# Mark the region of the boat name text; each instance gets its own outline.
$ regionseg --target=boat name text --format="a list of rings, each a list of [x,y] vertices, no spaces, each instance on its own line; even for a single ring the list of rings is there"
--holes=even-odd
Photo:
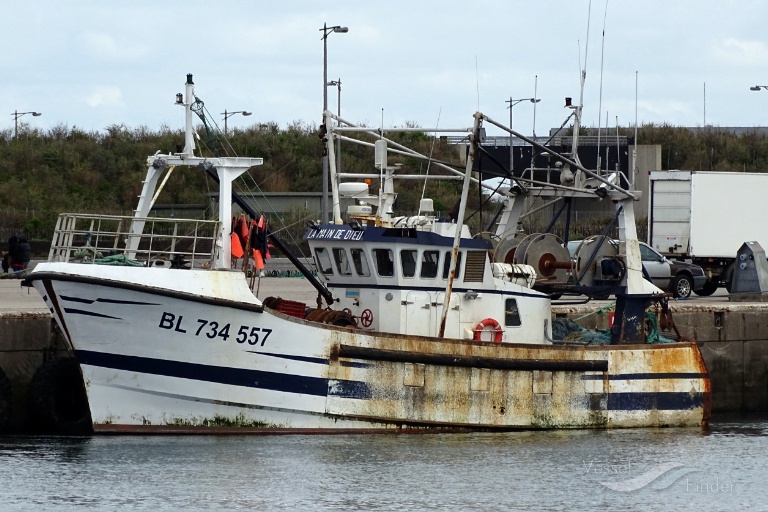
[[[317,230],[313,230],[307,235],[307,239],[324,239],[357,241],[362,240],[364,231],[360,231],[345,229],[321,229]]]
[[[235,340],[241,344],[247,343],[254,346],[257,345],[264,346],[269,336],[272,332],[272,329],[263,328],[252,326],[240,325]],[[218,322],[202,319],[197,319],[197,327],[194,334],[196,336],[204,336],[210,339],[221,338],[226,341],[230,336],[230,323],[222,324]],[[182,333],[187,333],[184,323],[184,316],[163,311],[158,328],[170,330]]]

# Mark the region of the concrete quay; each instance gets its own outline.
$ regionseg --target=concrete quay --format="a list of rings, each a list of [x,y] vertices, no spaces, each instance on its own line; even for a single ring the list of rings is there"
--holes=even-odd
[[[768,412],[768,303],[730,302],[723,290],[710,297],[693,297],[687,300],[669,300],[676,326],[682,335],[697,340],[711,376],[713,415]],[[66,347],[45,304],[34,289],[22,287],[20,279],[0,279],[0,367],[6,374],[13,390],[10,428],[23,426],[26,404],[26,387],[37,369],[47,360],[66,351]],[[302,302],[311,307],[317,307],[317,293],[307,279],[299,277],[256,277],[254,290],[260,299],[272,296]],[[569,318],[584,327],[594,329],[608,329],[611,301],[594,301],[578,304],[573,301],[560,300],[553,303],[553,318]],[[271,270],[288,270],[288,263],[273,260],[267,268]],[[661,333],[672,338],[672,332]]]

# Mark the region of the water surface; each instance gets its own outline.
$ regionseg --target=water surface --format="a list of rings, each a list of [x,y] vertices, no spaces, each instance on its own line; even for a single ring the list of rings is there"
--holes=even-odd
[[[539,431],[496,434],[347,435],[307,436],[106,436],[83,438],[39,437],[0,437],[0,510],[346,510],[527,510],[675,511],[680,510],[768,510],[768,419],[715,423],[709,432],[693,429],[649,429],[606,431]]]

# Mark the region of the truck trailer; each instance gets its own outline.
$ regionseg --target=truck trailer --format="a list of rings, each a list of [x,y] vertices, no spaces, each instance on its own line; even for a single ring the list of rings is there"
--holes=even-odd
[[[739,249],[746,241],[756,241],[768,249],[768,173],[726,172],[671,170],[671,171],[650,171],[648,234],[648,244],[666,257],[681,260],[688,260],[704,269],[708,278],[704,288],[695,292],[700,295],[710,295],[723,285],[730,291],[733,266]]]

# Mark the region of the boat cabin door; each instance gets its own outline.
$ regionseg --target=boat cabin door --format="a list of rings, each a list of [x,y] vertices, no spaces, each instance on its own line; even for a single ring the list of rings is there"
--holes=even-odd
[[[428,291],[411,291],[406,294],[405,303],[403,307],[405,308],[405,332],[408,334],[426,336],[435,336],[437,330],[433,327],[435,323],[436,308],[432,304],[432,299]]]
[[[451,294],[446,322],[444,338],[461,338],[460,322],[461,314],[461,297],[455,292]],[[442,314],[442,310],[445,299],[445,292],[440,292],[436,294],[433,304],[434,316],[432,331],[433,336],[437,334]]]

